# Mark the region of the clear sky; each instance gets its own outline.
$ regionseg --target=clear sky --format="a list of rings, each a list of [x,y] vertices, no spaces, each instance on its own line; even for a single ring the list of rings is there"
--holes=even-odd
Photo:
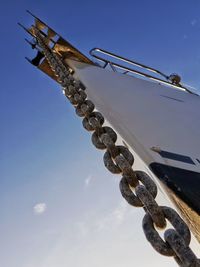
[[[33,52],[22,39],[27,35],[17,26],[18,20],[28,26],[32,24],[32,18],[24,12],[27,8],[50,25],[86,55],[92,47],[100,47],[139,61],[168,73],[177,72],[183,76],[183,81],[200,89],[200,0],[150,0],[110,1],[72,0],[42,1],[8,0],[2,1],[0,11],[1,61],[0,120],[1,124],[0,139],[0,209],[1,213],[0,226],[0,265],[8,267],[81,267],[108,267],[155,266],[176,266],[172,259],[165,258],[157,254],[146,241],[143,234],[141,224],[143,213],[126,205],[118,190],[119,177],[114,177],[104,169],[101,152],[95,150],[90,141],[90,135],[83,130],[80,119],[76,117],[73,109],[63,96],[57,84],[25,61],[24,56],[32,57]]]

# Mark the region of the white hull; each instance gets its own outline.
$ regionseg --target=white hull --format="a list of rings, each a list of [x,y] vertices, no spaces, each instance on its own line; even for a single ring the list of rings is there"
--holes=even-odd
[[[172,190],[175,186],[175,195],[164,179],[158,179],[157,170],[157,165],[161,166],[165,166],[179,170],[195,172],[198,176],[200,172],[200,144],[199,140],[200,134],[200,117],[199,113],[200,109],[200,97],[178,89],[136,78],[131,76],[109,71],[98,67],[71,60],[66,61],[75,71],[76,76],[85,84],[88,96],[95,104],[96,108],[101,112],[119,135],[132,151],[135,156],[135,169],[141,169],[149,173],[154,180],[157,181],[158,186],[162,185],[162,187],[169,197],[179,208],[186,218],[188,218],[194,233],[199,238],[200,219],[198,207],[196,208],[200,195],[200,176],[196,177],[187,177],[187,179],[193,179],[195,190],[197,189],[197,194],[192,191],[192,198],[186,199],[188,193],[183,190],[180,186],[183,180],[174,182]],[[152,149],[155,146],[157,150]]]

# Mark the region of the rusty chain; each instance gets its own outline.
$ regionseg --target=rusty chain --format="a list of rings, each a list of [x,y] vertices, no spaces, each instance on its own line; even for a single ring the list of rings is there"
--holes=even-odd
[[[145,173],[141,171],[134,171],[132,167],[134,161],[134,157],[127,147],[114,145],[117,140],[117,135],[111,127],[103,126],[104,122],[104,118],[101,113],[97,112],[92,101],[88,100],[84,85],[73,77],[73,71],[67,66],[63,62],[60,56],[49,47],[46,39],[42,36],[37,28],[35,28],[35,34],[39,45],[42,49],[46,59],[54,72],[63,88],[63,92],[75,108],[77,116],[83,117],[82,125],[85,129],[92,132],[92,142],[96,148],[106,150],[103,158],[105,167],[112,173],[121,173],[122,177],[120,184],[120,190],[122,195],[129,204],[136,207],[143,207],[145,212],[143,220],[143,229],[146,237],[156,251],[165,256],[173,256],[180,267],[200,267],[200,259],[198,259],[189,247],[191,237],[189,228],[176,211],[168,207],[158,205],[155,199],[157,195],[157,187],[154,181]],[[164,239],[161,238],[157,230],[166,228],[168,220],[174,229],[167,229],[164,233]]]

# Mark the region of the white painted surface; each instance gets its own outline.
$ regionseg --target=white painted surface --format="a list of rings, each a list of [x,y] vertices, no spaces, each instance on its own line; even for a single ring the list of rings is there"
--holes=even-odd
[[[94,102],[98,110],[103,113],[108,122],[112,125],[125,141],[142,159],[148,165],[152,162],[158,162],[194,171],[200,172],[200,164],[195,160],[200,158],[200,143],[199,139],[200,135],[200,97],[196,95],[190,94],[184,91],[126,75],[108,71],[101,68],[73,61],[67,62],[76,69],[76,74],[81,81],[86,85],[89,98]],[[150,149],[155,146],[161,148],[162,150],[191,157],[196,165],[189,164],[174,160],[164,159],[157,153]]]
[[[123,144],[124,140],[134,156],[134,170],[141,170],[146,172],[153,178],[159,189],[157,198],[160,205],[167,205],[176,209],[162,188],[159,181],[148,167],[151,162],[158,162],[196,171],[200,171],[200,165],[193,165],[171,160],[165,160],[158,154],[152,151],[150,147],[158,146],[163,150],[185,155],[190,157],[194,160],[200,157],[200,145],[198,138],[200,135],[200,128],[198,122],[200,118],[198,114],[200,110],[200,97],[183,91],[140,79],[130,76],[108,71],[101,68],[70,60],[66,60],[68,64],[75,69],[76,76],[85,84],[88,98],[93,101],[98,111],[102,113],[106,119],[105,125],[110,125],[114,128],[118,135],[117,144]],[[191,246],[196,254],[200,256],[199,245],[198,241],[193,236],[191,242]],[[167,98],[169,97],[179,99],[179,101]]]

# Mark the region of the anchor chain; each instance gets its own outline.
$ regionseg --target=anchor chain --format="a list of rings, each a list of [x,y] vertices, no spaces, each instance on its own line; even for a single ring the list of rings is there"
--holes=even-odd
[[[117,174],[121,173],[122,176],[119,187],[122,195],[129,204],[136,207],[143,207],[145,214],[143,221],[143,230],[147,239],[157,252],[163,255],[174,257],[179,266],[184,267],[200,267],[200,259],[198,259],[189,247],[191,237],[189,228],[176,211],[168,207],[158,205],[155,199],[157,195],[157,187],[155,183],[148,174],[141,171],[133,171],[134,157],[127,147],[116,145],[117,135],[112,128],[104,125],[104,118],[102,114],[96,111],[94,103],[88,99],[85,90],[85,86],[79,81],[73,77],[72,70],[64,64],[60,56],[49,47],[46,39],[42,36],[37,28],[35,28],[35,34],[39,45],[42,49],[46,59],[57,77],[59,82],[63,88],[63,92],[75,108],[76,114],[83,118],[82,124],[86,130],[92,132],[92,142],[96,148],[106,150],[103,158],[105,167],[111,172]],[[173,227],[164,231],[164,239],[161,238],[157,230],[166,228],[168,220]]]

